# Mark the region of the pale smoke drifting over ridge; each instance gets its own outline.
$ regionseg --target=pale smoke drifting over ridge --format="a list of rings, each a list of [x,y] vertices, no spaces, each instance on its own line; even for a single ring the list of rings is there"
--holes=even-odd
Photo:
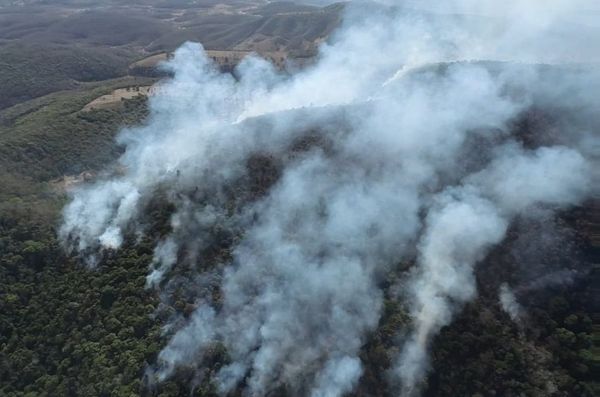
[[[81,252],[118,248],[154,192],[162,188],[177,209],[171,220],[173,232],[157,245],[147,285],[169,291],[169,277],[175,266],[204,266],[201,250],[213,241],[216,228],[224,229],[240,238],[233,246],[232,261],[198,276],[198,307],[185,325],[177,330],[161,353],[156,374],[160,380],[172,375],[178,366],[199,364],[217,341],[226,347],[232,362],[220,370],[215,380],[224,394],[244,381],[249,395],[264,395],[283,385],[294,395],[339,396],[352,391],[363,371],[358,354],[367,334],[378,326],[383,293],[377,282],[401,260],[413,257],[417,245],[417,263],[404,284],[413,322],[410,335],[391,372],[406,395],[417,393],[427,367],[427,348],[432,336],[451,320],[452,314],[476,294],[472,270],[491,246],[500,242],[512,218],[541,203],[556,208],[575,204],[589,194],[591,167],[578,143],[590,140],[590,131],[564,131],[568,145],[526,150],[507,138],[506,123],[531,103],[533,95],[508,95],[506,87],[513,85],[535,91],[542,85],[535,69],[502,67],[494,74],[481,65],[458,63],[441,73],[426,70],[398,73],[430,63],[467,59],[511,59],[529,61],[593,60],[596,54],[578,52],[577,31],[569,31],[566,41],[556,41],[552,54],[546,52],[544,37],[562,24],[557,18],[570,13],[574,3],[556,2],[541,4],[513,1],[500,10],[491,2],[477,2],[480,15],[507,15],[512,19],[481,23],[471,17],[442,18],[404,12],[350,12],[345,25],[314,66],[291,77],[280,75],[262,60],[249,60],[239,67],[239,80],[217,72],[197,45],[182,46],[170,64],[175,76],[152,101],[147,126],[124,132],[119,139],[128,149],[120,161],[126,168],[125,176],[97,182],[76,192],[66,211],[61,235]],[[279,181],[260,199],[240,202],[232,214],[228,189],[247,174],[246,163],[254,153],[270,153],[282,159]],[[289,146],[306,131],[318,128],[330,148],[318,146],[290,157]],[[464,157],[477,157],[465,148],[472,139],[481,139],[493,147],[466,167]],[[217,306],[203,289],[206,278],[219,280],[222,301]],[[271,113],[256,121],[246,118]]]

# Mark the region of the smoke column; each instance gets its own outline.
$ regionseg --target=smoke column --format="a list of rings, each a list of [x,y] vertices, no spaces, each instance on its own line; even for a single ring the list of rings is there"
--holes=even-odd
[[[118,249],[128,235],[143,233],[144,208],[159,192],[173,207],[169,234],[157,243],[147,282],[168,304],[173,291],[181,287],[194,296],[195,309],[188,319],[175,316],[165,330],[169,339],[150,375],[160,381],[172,376],[179,367],[201,367],[215,346],[224,346],[230,359],[212,379],[224,395],[243,385],[248,395],[263,396],[281,387],[298,396],[335,397],[352,392],[364,369],[358,354],[367,337],[378,325],[383,301],[382,279],[402,261],[415,263],[402,277],[403,298],[413,321],[391,371],[391,384],[406,396],[418,394],[428,368],[427,351],[433,337],[462,305],[476,296],[474,269],[493,245],[501,242],[512,219],[540,205],[554,210],[575,205],[592,194],[597,133],[593,119],[600,74],[592,67],[557,66],[559,79],[550,81],[544,67],[533,63],[592,62],[600,60],[599,40],[582,43],[581,38],[600,33],[598,21],[584,19],[594,3],[563,1],[537,2],[512,0],[499,6],[493,1],[449,1],[441,9],[433,2],[421,3],[422,10],[384,5],[349,5],[342,28],[322,47],[315,65],[288,76],[257,57],[244,60],[234,76],[220,73],[198,44],[184,44],[166,66],[174,75],[150,101],[150,115],[145,125],[121,132],[118,141],[127,148],[119,162],[125,174],[107,177],[77,189],[65,210],[60,235],[67,248],[94,266],[106,251]],[[531,148],[511,134],[511,120],[538,102],[555,109],[575,110],[579,121],[561,125],[560,138]],[[231,245],[229,257],[208,259],[205,250],[224,241]],[[247,187],[256,175],[250,172],[254,163],[268,170],[255,191]]]
[[[482,171],[466,177],[461,187],[451,187],[434,197],[435,203],[428,213],[425,231],[420,241],[418,265],[415,274],[409,282],[413,297],[414,334],[409,340],[395,370],[401,379],[405,395],[411,395],[416,386],[415,382],[422,379],[425,368],[426,349],[431,336],[450,321],[453,310],[476,295],[473,268],[477,262],[483,259],[489,247],[501,241],[511,218],[537,203],[552,204],[555,208],[575,203],[582,196],[580,190],[592,181],[585,179],[590,173],[582,156],[576,152],[565,148],[541,148],[529,154],[510,145]],[[553,166],[561,163],[561,167]]]
[[[510,316],[513,321],[519,321],[522,315],[523,310],[518,301],[514,293],[509,286],[504,282],[500,287],[499,296],[499,300],[502,307],[505,312]]]

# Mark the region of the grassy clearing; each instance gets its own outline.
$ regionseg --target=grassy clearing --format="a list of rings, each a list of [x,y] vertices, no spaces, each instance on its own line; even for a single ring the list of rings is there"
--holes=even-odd
[[[120,88],[115,90],[108,94],[103,95],[90,102],[83,107],[82,111],[87,112],[94,110],[105,109],[112,109],[117,108],[123,105],[125,100],[140,97],[146,97],[151,95],[152,86],[131,86],[133,87]]]

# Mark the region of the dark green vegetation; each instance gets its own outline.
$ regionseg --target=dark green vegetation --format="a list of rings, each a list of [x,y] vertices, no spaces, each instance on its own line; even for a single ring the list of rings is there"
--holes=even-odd
[[[158,350],[159,334],[158,324],[150,319],[154,301],[143,288],[147,262],[152,252],[140,245],[133,251],[125,250],[97,271],[89,271],[72,258],[65,257],[55,235],[60,209],[65,199],[64,194],[50,180],[59,176],[69,168],[74,171],[97,167],[115,157],[119,150],[110,142],[118,127],[145,116],[145,103],[139,100],[129,101],[121,111],[94,111],[84,114],[78,112],[82,105],[99,90],[72,95],[52,97],[49,104],[18,118],[0,130],[1,165],[0,182],[0,396],[25,395],[73,396],[88,395],[137,395],[144,360],[148,359]]]
[[[165,318],[153,318],[159,301],[152,292],[145,290],[145,278],[153,247],[160,233],[168,229],[169,208],[159,201],[149,206],[149,235],[141,242],[128,241],[125,248],[105,259],[97,269],[86,268],[77,258],[67,256],[57,240],[56,229],[60,221],[60,211],[67,198],[61,184],[54,179],[65,173],[99,169],[113,160],[121,151],[111,140],[120,128],[143,119],[147,111],[145,98],[127,100],[122,108],[115,110],[78,111],[90,99],[132,81],[116,81],[103,87],[66,93],[54,94],[3,112],[5,124],[0,131],[0,274],[0,396],[136,396],[148,391],[142,385],[145,366],[154,362],[163,342],[160,326]],[[181,379],[161,386],[158,395],[165,396],[189,395],[189,384]],[[175,300],[173,305],[178,308],[186,306],[185,300]]]
[[[109,92],[114,88],[145,80],[124,79],[95,89],[83,90],[51,95],[47,98],[41,98],[6,110],[0,114],[0,120],[4,121],[4,125],[0,125],[0,168],[3,173],[18,174],[23,178],[28,177],[38,181],[48,181],[66,174],[77,174],[89,169],[94,169],[106,163],[106,159],[115,158],[119,151],[112,142],[112,138],[119,127],[141,119],[145,113],[139,100],[125,101],[125,107],[117,111],[105,110],[98,110],[90,112],[80,112],[81,107],[98,96]]]
[[[132,55],[124,51],[71,47],[63,45],[52,45],[12,43],[0,47],[0,85],[2,92],[0,99],[0,109],[56,91],[78,88],[84,82],[103,80],[125,75]]]
[[[600,392],[598,377],[600,369],[600,331],[598,313],[598,287],[600,283],[600,266],[591,264],[598,255],[599,246],[593,235],[598,231],[600,213],[598,203],[589,202],[583,206],[538,224],[522,220],[517,221],[502,245],[496,248],[481,266],[477,275],[480,297],[459,314],[452,325],[446,328],[437,336],[432,353],[434,361],[428,396],[485,396],[489,395],[512,396],[597,396]],[[497,293],[500,280],[509,280],[513,284],[526,313],[519,324],[515,324],[506,313],[499,311]],[[559,267],[571,268],[570,277],[560,272]],[[532,243],[528,235],[539,235],[541,239]],[[592,230],[582,223],[592,220]],[[526,240],[529,245],[529,253],[522,245]]]

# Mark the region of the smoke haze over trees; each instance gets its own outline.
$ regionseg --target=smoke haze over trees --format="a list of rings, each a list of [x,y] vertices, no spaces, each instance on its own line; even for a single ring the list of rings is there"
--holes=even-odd
[[[157,296],[154,318],[161,322],[163,344],[158,354],[146,356],[142,391],[160,393],[167,382],[183,379],[194,394],[334,397],[348,395],[461,395],[486,388],[477,384],[448,390],[458,375],[448,370],[449,352],[487,346],[491,337],[517,352],[533,350],[527,339],[528,318],[543,318],[536,292],[571,285],[598,272],[580,247],[557,249],[566,241],[574,241],[568,215],[597,198],[600,68],[599,41],[584,41],[583,37],[600,37],[600,22],[586,19],[586,12],[593,12],[594,2],[553,0],[544,4],[515,0],[504,2],[457,0],[440,9],[431,1],[419,10],[387,4],[348,4],[342,25],[322,47],[314,64],[293,73],[284,73],[258,57],[246,58],[232,74],[221,73],[200,44],[186,43],[164,66],[172,76],[149,101],[149,114],[141,125],[125,128],[116,139],[124,151],[116,164],[71,192],[58,233],[63,248],[92,273],[140,245],[146,252],[138,261],[149,268],[138,293]],[[547,356],[509,352],[504,357],[510,368],[491,371],[536,379],[533,395],[562,395],[581,387],[550,377]],[[562,343],[587,352],[588,315],[581,313],[563,323],[579,331],[578,336],[565,328],[548,339],[548,351]],[[493,309],[477,303],[478,295],[505,311],[505,324],[486,320]],[[108,289],[100,297],[107,307],[118,301],[117,293]],[[557,301],[548,312],[566,319],[568,311]],[[460,331],[483,322],[481,336]],[[562,362],[576,362],[575,358],[560,355]],[[583,383],[589,370],[578,369]],[[480,266],[496,277],[478,273]],[[573,302],[586,299],[574,293]]]

